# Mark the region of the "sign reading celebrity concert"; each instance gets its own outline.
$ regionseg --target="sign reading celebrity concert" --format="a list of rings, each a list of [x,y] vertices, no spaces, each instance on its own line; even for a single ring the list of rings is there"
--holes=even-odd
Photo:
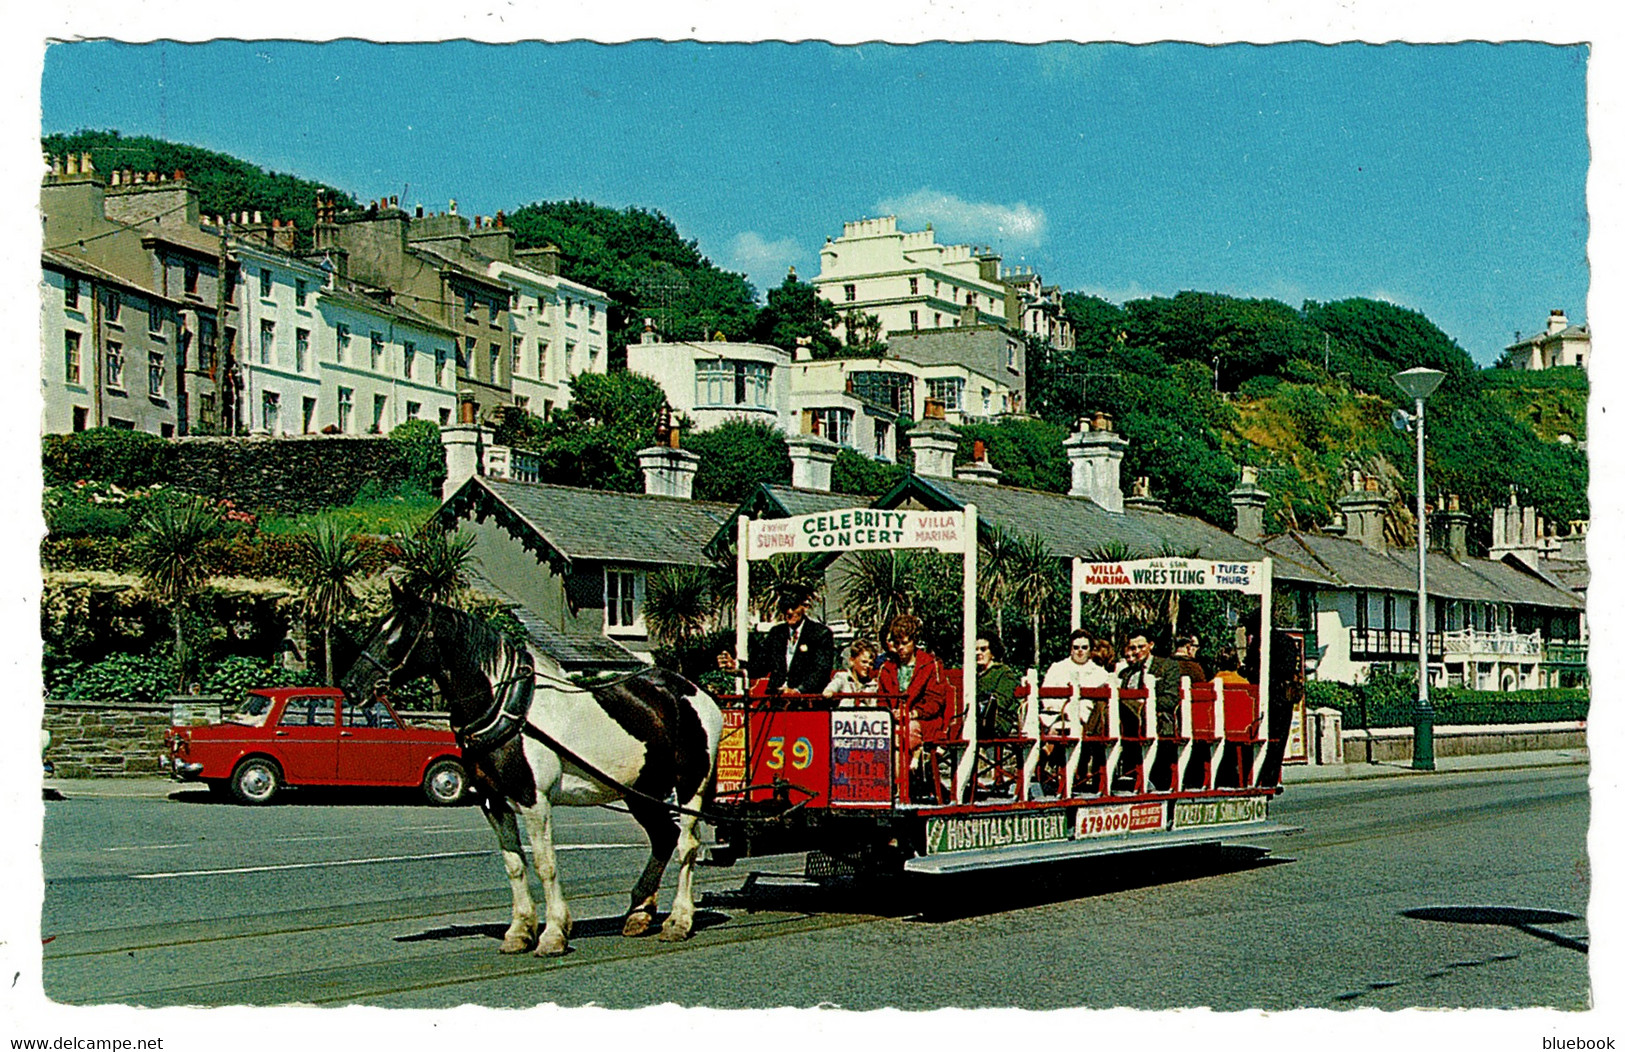
[[[943,552],[965,552],[968,538],[964,512],[852,508],[753,522],[749,526],[747,559],[756,560],[783,553],[810,553],[858,550],[928,548]]]
[[[1131,561],[1081,561],[1080,590],[1087,592],[1121,589],[1224,590],[1253,594],[1262,594],[1264,578],[1261,563],[1212,561],[1181,558],[1157,558]]]

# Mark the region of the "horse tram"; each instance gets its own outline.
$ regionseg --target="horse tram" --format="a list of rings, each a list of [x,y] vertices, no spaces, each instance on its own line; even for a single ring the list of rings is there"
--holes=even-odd
[[[714,794],[706,811],[717,833],[704,862],[726,866],[744,858],[807,852],[807,877],[911,874],[945,875],[1296,832],[1270,818],[1302,682],[1301,651],[1287,632],[1252,632],[1257,668],[1272,670],[1255,684],[1180,681],[1176,692],[1118,686],[1043,688],[1036,670],[1027,671],[1019,688],[1019,733],[1009,737],[977,739],[976,508],[956,512],[851,510],[738,523],[737,654],[747,661],[749,563],[785,552],[836,553],[855,549],[924,547],[964,556],[964,627],[961,669],[945,669],[950,701],[934,732],[910,742],[903,695],[873,693],[827,696],[767,692],[765,679],[718,699],[724,715]],[[1271,624],[1271,563],[1158,558],[1109,562],[1072,561],[1072,626],[1080,627],[1082,595],[1109,590],[1222,590],[1258,598],[1252,624]]]

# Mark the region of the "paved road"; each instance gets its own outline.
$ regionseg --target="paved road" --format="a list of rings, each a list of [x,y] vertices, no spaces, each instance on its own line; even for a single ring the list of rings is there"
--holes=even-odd
[[[746,867],[702,870],[702,931],[682,947],[618,937],[618,918],[645,851],[630,819],[600,810],[562,812],[562,862],[578,925],[572,954],[558,961],[496,955],[508,898],[484,823],[472,809],[437,810],[397,797],[320,796],[261,810],[216,803],[197,790],[141,795],[87,783],[45,808],[45,993],[63,1003],[201,1004],[360,1003],[397,1007],[526,1006],[548,1002],[626,1007],[667,1002],[724,1007],[833,1004],[849,1008],[962,1006],[1224,1008],[1587,1005],[1589,996],[1586,944],[1588,768],[1573,766],[1289,786],[1274,815],[1307,831],[1269,843],[1273,857],[1250,847],[1084,864],[1016,875],[828,891],[769,876],[742,893]],[[749,869],[798,874],[801,860],[787,857]]]

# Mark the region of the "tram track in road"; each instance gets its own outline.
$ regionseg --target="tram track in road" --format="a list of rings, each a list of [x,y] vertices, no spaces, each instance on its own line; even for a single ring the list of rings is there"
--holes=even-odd
[[[666,944],[653,937],[622,939],[619,912],[576,921],[571,953],[558,959],[496,953],[496,942],[508,922],[509,896],[505,889],[470,894],[433,896],[133,928],[61,933],[44,946],[46,990],[53,1000],[70,1004],[120,1003],[144,1006],[213,1005],[340,1004],[537,973],[605,966],[658,954],[760,941],[885,920],[879,915],[701,904],[695,938],[683,944]],[[293,967],[256,971],[207,982],[130,983],[121,988],[97,982],[93,995],[61,988],[73,981],[61,973],[71,967],[85,986],[102,962],[117,968],[139,955],[163,956],[210,948],[235,960],[268,960],[258,944],[279,936],[319,937],[380,927],[395,928],[386,945],[479,938],[478,944],[394,958],[380,957],[318,967]],[[624,900],[619,891],[574,896],[571,906],[579,913],[598,914]],[[696,876],[696,892],[721,891],[742,882],[743,872]]]

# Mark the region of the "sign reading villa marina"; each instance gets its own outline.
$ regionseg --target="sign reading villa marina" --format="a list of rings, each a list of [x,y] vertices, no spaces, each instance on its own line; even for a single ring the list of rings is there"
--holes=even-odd
[[[1222,590],[1254,594],[1262,593],[1261,563],[1211,561],[1182,558],[1156,558],[1130,561],[1082,562],[1079,588],[1086,592],[1121,589]]]
[[[943,552],[963,552],[967,541],[964,511],[889,510],[856,508],[749,522],[748,559],[759,559],[782,553],[886,549],[930,548]]]

